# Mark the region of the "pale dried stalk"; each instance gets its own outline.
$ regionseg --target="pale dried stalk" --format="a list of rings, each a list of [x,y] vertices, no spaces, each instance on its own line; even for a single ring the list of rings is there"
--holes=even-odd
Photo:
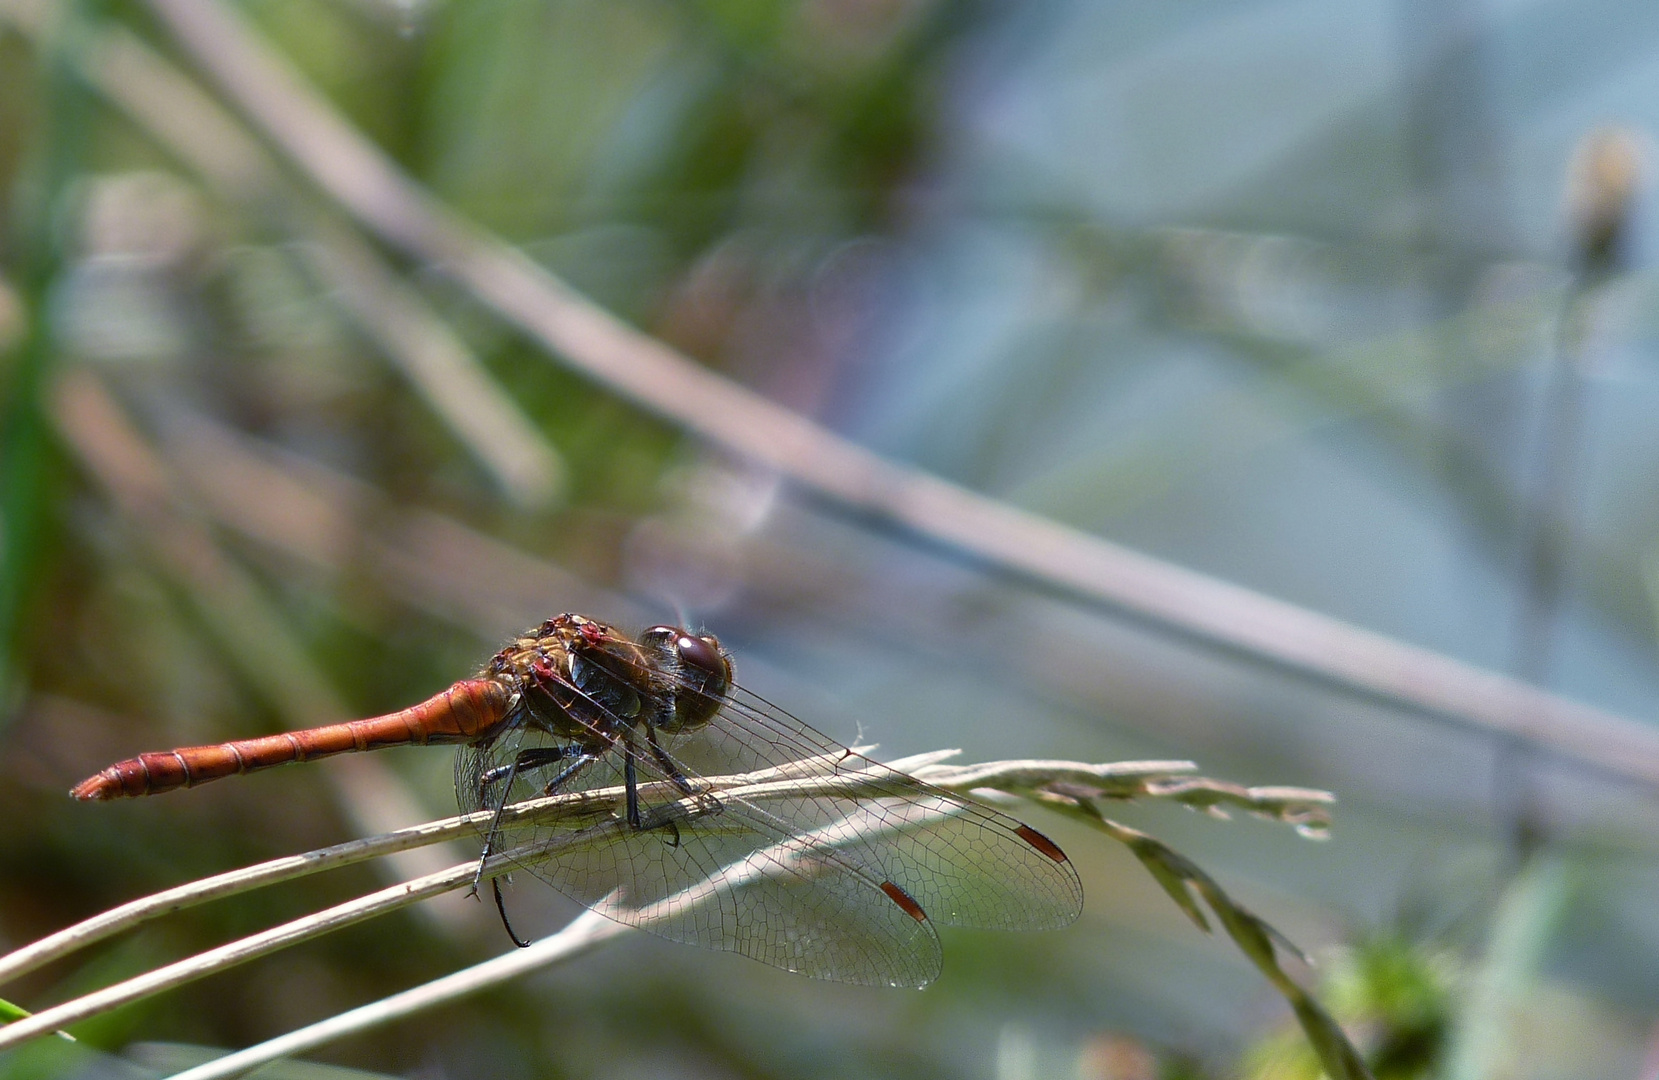
[[[481,812],[438,820],[297,855],[280,858],[195,881],[130,902],[58,932],[0,958],[0,985],[124,930],[201,903],[403,851],[436,844],[462,836],[474,836],[494,814]],[[525,801],[502,811],[503,825],[571,819],[609,813],[622,790],[615,787]],[[763,798],[767,782],[820,766],[816,760],[810,759],[783,768],[704,780],[708,790],[725,791],[737,785],[752,785],[743,795]],[[663,786],[647,784],[640,787],[647,797]],[[1159,776],[1162,770],[1147,770],[1148,778]]]
[[[481,869],[479,860],[469,860],[442,871],[391,886],[162,967],[40,1012],[0,1029],[0,1050],[236,965],[474,883]],[[499,853],[482,862],[482,873],[487,876],[502,875],[514,867],[550,858],[571,847],[604,842],[610,835],[628,827],[622,821],[614,820],[558,836],[554,840]],[[688,807],[686,817],[695,816],[698,809]]]
[[[590,909],[548,938],[449,975],[178,1073],[172,1080],[218,1080],[241,1075],[261,1065],[312,1050],[345,1037],[373,1029],[505,983],[531,971],[572,958],[609,939],[631,932],[632,928],[613,921]]]
[[[40,1012],[0,1029],[0,1050],[230,967],[474,883],[481,869],[479,860],[469,860],[441,871],[386,888],[162,967]],[[551,858],[572,847],[603,843],[627,827],[620,819],[614,819],[558,836],[551,840],[494,854],[481,864],[484,876],[501,875],[516,867]],[[685,807],[684,818],[694,817],[703,810],[694,805]]]
[[[467,884],[478,867],[476,862],[467,862],[436,874],[417,878],[188,958],[40,1012],[0,1029],[0,1049],[6,1049],[57,1028],[66,1026],[240,963]]]
[[[475,829],[468,819],[452,818],[265,862],[190,882],[119,906],[0,957],[0,984],[10,981],[104,939],[154,919],[214,900],[397,852],[440,842],[460,833],[459,822],[467,822],[466,828]]]
[[[761,770],[698,780],[698,795],[711,792],[756,801],[830,795],[845,798],[894,795],[894,780],[914,770],[935,775],[939,786],[962,791],[984,787],[988,776],[1020,776],[1022,789],[1041,790],[1045,771],[1055,783],[1080,775],[1113,785],[1119,799],[1149,793],[1192,765],[1185,762],[1128,762],[1100,765],[1061,761],[1013,761],[957,771],[957,782],[937,763],[956,751],[937,751],[868,770],[838,755],[826,755]],[[474,860],[370,894],[141,975],[0,1028],[1,1049],[245,961],[474,882],[479,866]],[[0,979],[16,977],[120,931],[195,904],[398,851],[442,842],[462,833],[475,833],[490,814],[483,812],[429,823],[215,876],[126,904],[0,958]],[[492,856],[484,872],[551,858],[574,846],[603,843],[611,832],[624,827],[614,812],[623,789],[612,787],[525,801],[505,809],[502,822],[509,828],[531,823],[598,821],[541,843]],[[684,894],[687,901],[704,900],[739,885],[755,868],[747,864],[724,871]],[[707,804],[691,796],[678,800],[681,815],[689,819],[707,812]],[[854,814],[847,825],[827,827],[819,842],[836,843],[835,828],[874,828]],[[642,785],[646,798],[672,792],[667,782]]]
[[[446,1004],[510,980],[523,973],[571,958],[628,929],[601,916],[597,906],[530,950],[508,954],[179,1073],[173,1080],[216,1080],[241,1075],[261,1065]],[[1186,892],[1187,883],[1199,890],[1259,968],[1290,1001],[1320,1055],[1339,1077],[1362,1080],[1366,1072],[1340,1031],[1311,997],[1290,979],[1252,937],[1254,927],[1281,943],[1276,931],[1236,906],[1212,880],[1149,837],[1091,814],[1085,817],[1130,849],[1203,930],[1209,926]],[[891,763],[894,768],[960,792],[995,787],[998,794],[1023,791],[1040,794],[1047,785],[1086,782],[1114,793],[1106,798],[1126,799],[1167,789],[1176,779],[1171,775],[1192,769],[1189,762],[1133,762],[1093,765],[1064,761],[1009,761],[970,766],[946,766],[939,763],[954,751],[939,751]],[[1293,791],[1297,799],[1322,806],[1332,801],[1329,793],[1310,789],[1245,789],[1285,801]],[[749,862],[716,875],[737,883],[754,864]]]

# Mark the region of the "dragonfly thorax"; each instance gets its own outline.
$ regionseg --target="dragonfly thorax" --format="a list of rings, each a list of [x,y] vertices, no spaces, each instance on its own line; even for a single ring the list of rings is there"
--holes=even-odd
[[[517,693],[531,723],[593,750],[611,744],[627,730],[643,723],[662,735],[675,735],[701,728],[712,720],[732,682],[731,660],[714,637],[671,626],[652,626],[633,641],[611,626],[580,615],[564,614],[547,621],[515,640],[493,658],[485,674],[509,683]]]

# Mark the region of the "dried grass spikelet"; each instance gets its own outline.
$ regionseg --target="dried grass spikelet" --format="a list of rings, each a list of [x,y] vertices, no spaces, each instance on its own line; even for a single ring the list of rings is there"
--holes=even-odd
[[[1646,139],[1628,128],[1604,127],[1592,131],[1580,141],[1569,164],[1565,212],[1575,256],[1582,271],[1593,276],[1617,271],[1626,253],[1633,210],[1641,181]]]

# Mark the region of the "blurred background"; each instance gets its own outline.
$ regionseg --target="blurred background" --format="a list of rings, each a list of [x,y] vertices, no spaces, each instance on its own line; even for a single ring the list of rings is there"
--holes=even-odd
[[[1659,130],[1659,8],[1636,0],[1028,0],[249,0],[233,8],[343,116],[455,215],[491,231],[632,327],[875,452],[1098,537],[1591,706],[1515,718],[1523,737],[1141,619],[805,490],[578,372],[431,261],[370,235],[231,102],[178,35],[190,3],[0,1],[0,635],[0,952],[130,898],[223,869],[453,812],[449,751],[412,748],[258,775],[156,800],[76,806],[69,785],[135,751],[252,735],[403,707],[470,673],[510,634],[566,609],[637,627],[685,618],[721,635],[744,682],[840,740],[879,743],[884,756],[961,746],[965,760],[1193,758],[1213,777],[1329,788],[1339,797],[1333,838],[1317,846],[1276,824],[1126,806],[1121,818],[1170,842],[1321,961],[1305,973],[1384,1077],[1659,1077],[1659,755],[1638,748],[1586,763],[1575,716],[1659,720],[1659,372],[1652,131]],[[1089,907],[1075,928],[1036,936],[948,933],[944,977],[919,995],[828,985],[640,935],[473,1000],[313,1054],[337,1066],[414,1077],[1315,1077],[1285,1004],[1228,941],[1200,935],[1131,858],[1095,834],[1035,815],[1082,868]],[[482,959],[507,945],[489,905],[455,900],[360,926],[83,1025],[83,1046],[115,1054],[134,1041],[242,1047]],[[375,887],[410,864],[347,870],[189,911],[3,990],[31,1009]],[[574,911],[549,890],[521,882],[509,895],[521,931],[545,936]],[[0,1057],[7,1078],[111,1067],[53,1044]]]

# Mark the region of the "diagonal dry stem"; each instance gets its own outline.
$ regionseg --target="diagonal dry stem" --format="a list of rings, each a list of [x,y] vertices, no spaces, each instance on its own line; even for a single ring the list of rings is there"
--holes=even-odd
[[[215,1080],[242,1075],[258,1066],[441,1006],[549,965],[567,960],[627,930],[598,914],[603,902],[553,936],[525,950],[510,953],[180,1073],[177,1080]],[[1365,1080],[1368,1074],[1345,1035],[1318,1003],[1280,968],[1274,956],[1274,942],[1295,951],[1273,928],[1238,905],[1202,870],[1152,838],[1103,817],[1074,800],[1070,808],[1117,841],[1125,844],[1202,929],[1209,927],[1192,893],[1202,897],[1238,944],[1287,999],[1331,1074],[1344,1080]],[[1006,796],[1019,792],[1041,800],[1051,786],[1078,782],[1081,777],[1114,786],[1112,799],[1136,798],[1136,791],[1151,792],[1192,766],[1184,762],[1131,762],[1096,765],[1063,761],[1009,761],[962,767],[940,765],[953,751],[938,751],[891,763],[893,767],[928,776],[929,780],[961,792],[990,790]],[[764,868],[764,862],[750,859],[727,868],[675,898],[681,903],[737,885]],[[833,843],[836,829],[859,827],[851,818],[822,830],[825,843]],[[798,781],[815,771],[810,765],[799,770]],[[1306,797],[1329,795],[1297,788]],[[634,912],[642,922],[651,912]],[[751,786],[745,797],[758,794]]]
[[[475,833],[491,815],[485,812],[436,821],[214,876],[125,904],[0,958],[0,981],[22,975],[114,934],[193,905],[326,870]],[[169,965],[0,1028],[0,1049],[245,961],[472,883],[478,864],[470,861],[385,889]],[[896,776],[893,767],[858,766],[863,759],[831,754],[760,770],[699,780],[697,793],[678,800],[679,813],[687,820],[708,812],[706,793],[728,794],[753,802],[831,795],[854,799],[864,795],[893,796]],[[615,809],[624,793],[618,786],[525,801],[506,809],[503,821],[510,828],[529,823],[560,822],[574,827],[549,839],[491,857],[490,868],[550,859],[573,846],[603,843],[622,825]],[[985,787],[988,776],[1017,776],[1036,789],[1074,776],[1114,777],[1127,795],[1133,785],[1148,791],[1189,764],[1180,762],[1132,762],[1101,765],[1061,761],[1014,761],[958,770],[954,782],[938,762],[949,750],[902,759],[893,766],[937,774],[941,787],[964,792]],[[734,888],[756,870],[747,864],[723,871],[686,892],[686,900],[706,899]],[[878,825],[855,815],[802,843],[833,846]],[[655,782],[641,792],[647,798],[675,793],[667,782]]]
[[[0,1050],[239,964],[445,893],[473,885],[480,868],[478,860],[469,860],[441,871],[388,887],[190,957],[42,1011],[0,1029]],[[482,866],[488,877],[554,857],[571,848],[607,843],[628,826],[614,815],[608,820],[490,856]],[[706,811],[694,804],[684,808],[688,819]]]
[[[633,929],[589,910],[546,939],[383,999],[359,1007],[176,1074],[173,1080],[219,1080],[244,1074],[266,1063],[290,1057],[452,1002],[512,980],[524,974],[577,956],[610,939],[628,933]]]
[[[226,6],[210,0],[150,0],[150,6],[194,60],[293,163],[378,237],[437,267],[546,349],[655,413],[835,501],[1092,604],[1106,606],[1193,639],[1460,724],[1521,737],[1620,776],[1659,784],[1659,736],[1650,727],[1279,600],[1146,556],[876,455],[692,361],[590,302],[524,254],[456,214],[418,185],[352,126]]]
[[[397,852],[440,842],[474,828],[466,819],[451,818],[261,863],[201,879],[134,900],[52,934],[0,958],[0,985],[112,936],[152,920],[203,903]]]
[[[0,957],[0,985],[115,934],[188,907],[321,872],[462,837],[473,837],[494,812],[485,811],[443,819],[292,856],[279,858],[202,879],[129,902]],[[507,826],[533,822],[571,821],[609,814],[623,790],[614,787],[525,801],[503,810],[502,822]],[[732,776],[706,779],[707,790],[723,791],[738,787],[745,797],[761,799],[802,791],[802,778],[813,779],[835,763],[826,758],[804,760],[787,766]],[[667,786],[660,783],[640,787],[647,797]],[[831,779],[850,791],[856,782]],[[774,782],[796,777],[794,786]]]
[[[0,1028],[0,1051],[59,1027],[72,1024],[246,961],[469,884],[478,865],[473,861],[393,886],[205,952],[39,1012],[28,1018]]]

